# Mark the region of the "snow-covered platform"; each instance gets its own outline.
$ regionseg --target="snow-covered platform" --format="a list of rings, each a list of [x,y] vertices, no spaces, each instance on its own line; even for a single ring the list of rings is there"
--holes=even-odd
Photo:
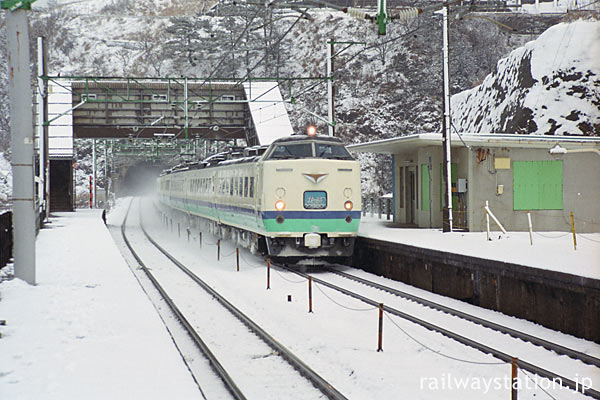
[[[403,228],[388,221],[367,216],[362,218],[354,258],[355,266],[429,291],[469,302],[473,304],[539,323],[544,326],[600,343],[600,328],[597,324],[597,316],[600,312],[600,234],[576,234],[578,248],[574,249],[573,236],[571,232],[534,232],[531,245],[528,232],[491,233],[488,241],[486,232],[463,232],[443,233],[438,229],[419,229]]]
[[[584,234],[576,234],[577,246],[575,250],[572,232],[533,232],[531,245],[529,232],[510,232],[506,235],[499,231],[492,231],[488,242],[486,232],[460,232],[444,233],[439,229],[406,228],[386,220],[384,215],[382,219],[366,215],[360,220],[359,235],[363,237],[425,248],[526,266],[534,268],[565,273],[600,280],[600,233]]]
[[[199,398],[200,392],[151,302],[144,293],[101,219],[101,210],[78,210],[72,213],[56,213],[40,232],[36,242],[37,285],[31,286],[18,279],[1,282],[0,287],[0,320],[6,320],[6,326],[0,326],[0,399],[176,399]]]

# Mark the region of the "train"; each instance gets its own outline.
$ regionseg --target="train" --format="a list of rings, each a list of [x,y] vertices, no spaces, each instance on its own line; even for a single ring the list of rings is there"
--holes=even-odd
[[[272,258],[285,260],[291,263],[313,259],[335,262],[345,262],[352,254],[361,216],[360,166],[339,138],[315,135],[294,135],[277,139],[268,146],[237,149],[214,155],[202,161],[180,165],[165,171],[157,178],[157,200],[161,207],[180,212],[204,222],[213,234],[233,239],[254,253],[259,252]]]

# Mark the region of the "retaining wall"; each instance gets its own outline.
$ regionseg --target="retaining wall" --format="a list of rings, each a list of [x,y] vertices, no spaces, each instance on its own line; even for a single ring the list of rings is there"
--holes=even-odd
[[[416,287],[510,315],[532,321],[549,328],[600,343],[600,324],[597,319],[600,314],[600,280],[491,260],[360,237],[356,241],[353,263],[355,267],[412,285]]]

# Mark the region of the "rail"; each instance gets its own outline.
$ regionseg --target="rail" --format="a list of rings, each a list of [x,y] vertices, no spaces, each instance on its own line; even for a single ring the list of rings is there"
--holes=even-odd
[[[513,359],[511,355],[456,333],[447,329],[391,307],[383,305],[383,310],[391,314],[402,318],[422,326],[432,331],[437,332],[460,343],[479,350],[507,363],[511,363]],[[519,359],[519,367],[523,370],[536,374],[541,377],[554,381],[560,382],[561,385],[595,399],[600,399],[600,392],[592,388],[584,389],[578,382],[554,373],[539,366]],[[361,301],[374,307],[379,307],[380,302],[374,300],[318,278],[311,276],[312,281]],[[278,265],[278,267],[297,274],[307,279],[310,275],[282,265]]]
[[[332,400],[347,400],[347,398],[290,351],[247,316],[229,302],[209,285],[192,272],[184,265],[163,248],[149,235],[141,220],[140,225],[142,230],[147,239],[165,256],[221,304],[285,360],[314,386],[318,389],[328,398]],[[152,275],[143,265],[142,267],[147,274]],[[136,260],[142,265],[142,262],[136,256]],[[125,221],[121,229],[124,231]],[[165,299],[169,297],[164,293]],[[183,317],[178,314],[179,319]]]
[[[498,324],[453,308],[414,295],[349,274],[341,271],[337,271],[331,268],[325,267],[328,271],[343,277],[378,289],[415,302],[422,305],[463,319],[528,342],[545,348],[552,351],[600,368],[600,359],[595,357],[563,346],[523,332]]]
[[[194,342],[206,357],[209,361],[211,366],[217,375],[221,378],[227,389],[236,400],[245,400],[246,398],[222,365],[197,333],[191,324],[169,296],[165,290],[155,278],[136,252],[127,238],[125,229],[131,206],[133,200],[129,205],[126,215],[121,226],[121,233],[124,241],[133,256],[166,303],[179,320]]]

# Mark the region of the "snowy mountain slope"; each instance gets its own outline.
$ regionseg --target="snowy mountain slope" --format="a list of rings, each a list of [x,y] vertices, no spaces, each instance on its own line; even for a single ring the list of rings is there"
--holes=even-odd
[[[499,60],[495,72],[487,76],[481,85],[453,96],[451,105],[454,126],[460,132],[537,134],[552,135],[600,135],[600,22],[596,20],[578,20],[570,23],[561,23],[549,29],[537,39],[514,51],[506,58]]]
[[[441,26],[439,17],[423,16],[409,25],[395,23],[388,25],[388,36],[378,37],[374,25],[339,12],[315,9],[308,11],[314,20],[295,20],[299,14],[291,11],[274,26],[280,34],[292,28],[277,48],[277,66],[272,56],[252,71],[252,76],[321,77],[325,74],[327,40],[355,42],[335,58],[337,135],[353,143],[422,132],[439,131],[441,116]],[[50,75],[107,76],[174,76],[205,77],[230,49],[227,42],[233,22],[220,12],[203,14],[213,2],[192,0],[87,0],[83,2],[49,0],[30,15],[31,38],[42,35],[48,38]],[[488,93],[476,96],[477,88],[455,97],[454,116],[465,116],[460,130],[488,132],[527,131],[513,126],[533,126],[526,117],[516,120],[512,114],[529,115],[518,108],[523,104],[537,112],[546,111],[546,125],[563,113],[560,129],[566,129],[567,120],[572,126],[598,125],[587,105],[574,104],[565,115],[560,108],[566,103],[558,98],[551,106],[544,103],[551,98],[545,95],[536,97],[522,88],[512,89],[513,84],[523,82],[524,87],[547,75],[552,93],[566,85],[597,97],[597,72],[575,85],[566,71],[556,75],[544,72],[536,78],[511,79],[528,68],[515,61],[502,61],[496,68],[496,75],[504,76],[493,97]],[[523,43],[525,35],[511,35],[496,25],[480,19],[455,20],[451,26],[451,91],[457,93],[482,81],[492,71],[498,60]],[[301,132],[307,123],[317,123],[321,132],[326,132],[326,125],[304,110],[323,116],[327,115],[326,84],[294,81],[292,88],[293,103],[286,104],[294,127]],[[548,64],[549,54],[557,55],[551,61],[566,66],[575,55],[562,55],[575,44],[600,42],[587,31],[578,29],[561,40],[549,38],[546,42],[547,49],[529,56],[530,71],[538,75],[537,61]],[[389,191],[389,157],[362,154],[365,193],[385,193]],[[229,64],[238,70],[223,68],[221,77],[244,76],[247,70],[244,52],[235,52],[235,61]],[[0,103],[0,151],[7,149],[9,141],[6,103]],[[7,90],[6,58],[0,55],[0,96]],[[259,40],[249,60],[252,65],[263,57],[264,41]],[[535,134],[549,129],[537,118]],[[456,100],[467,96],[476,106]],[[192,51],[185,46],[187,39],[195,42]],[[562,46],[559,54],[550,48],[558,43]],[[0,34],[0,53],[6,51]],[[73,3],[57,9],[53,4]],[[0,30],[3,26],[4,13],[0,13]],[[578,114],[570,112],[576,108],[582,111]],[[284,90],[284,97],[289,100],[289,93]],[[346,47],[340,43],[336,50]],[[182,29],[173,29],[179,23]],[[479,107],[485,112],[479,116]]]

